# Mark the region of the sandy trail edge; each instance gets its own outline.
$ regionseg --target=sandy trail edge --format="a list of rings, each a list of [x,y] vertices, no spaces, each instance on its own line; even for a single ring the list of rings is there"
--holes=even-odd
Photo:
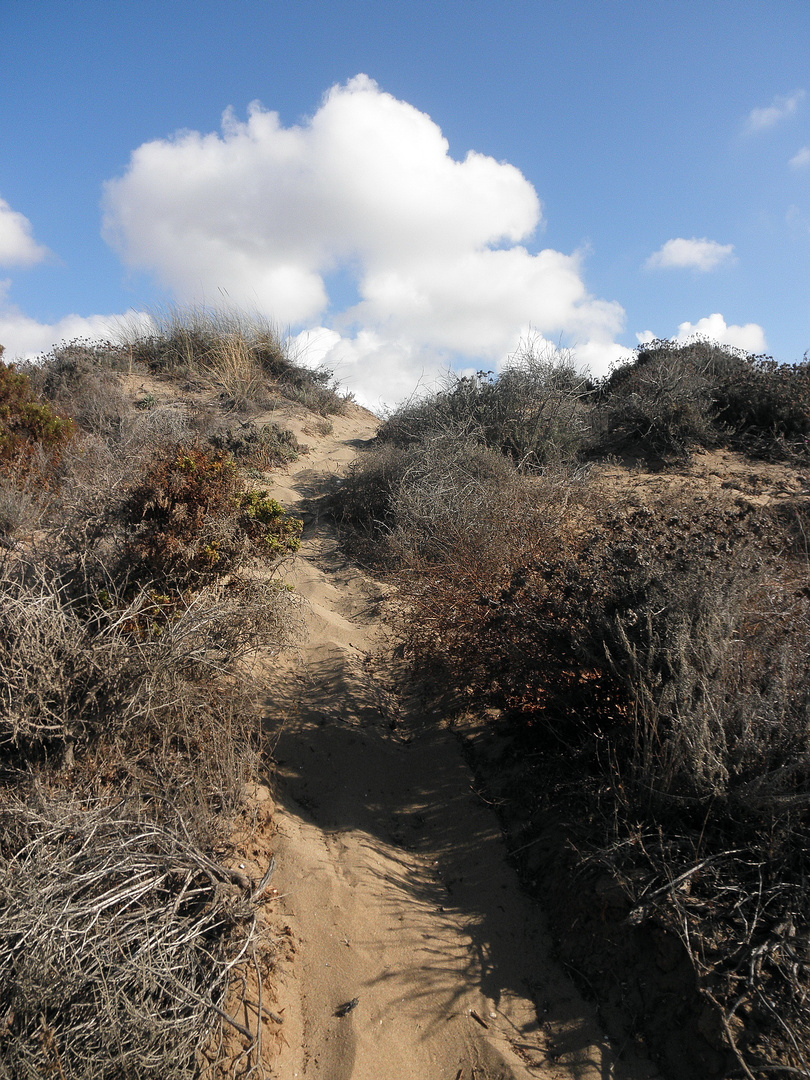
[[[378,658],[384,651],[385,590],[342,556],[332,524],[318,515],[318,499],[334,490],[363,440],[372,437],[377,422],[371,415],[353,407],[305,458],[273,478],[275,496],[307,519],[301,555],[286,577],[308,601],[308,637],[298,657],[273,669],[268,731],[277,756],[277,884],[284,914],[296,941],[296,958],[280,967],[277,1008],[285,1010],[284,1043],[276,1068],[278,1077],[323,1080],[520,1080],[527,1078],[653,1078],[650,1066],[620,1062],[600,1032],[594,1013],[549,956],[549,942],[540,912],[522,892],[509,865],[495,814],[473,792],[472,778],[454,736],[416,700],[397,701]],[[344,1016],[335,1014],[356,998],[358,1004]]]

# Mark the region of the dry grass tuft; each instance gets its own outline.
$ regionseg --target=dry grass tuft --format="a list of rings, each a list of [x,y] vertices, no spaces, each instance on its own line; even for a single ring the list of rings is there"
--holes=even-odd
[[[234,309],[214,309],[202,307],[186,307],[153,312],[149,316],[150,329],[144,331],[143,320],[128,328],[123,328],[119,350],[135,364],[144,364],[151,372],[166,372],[192,380],[216,393],[230,407],[241,410],[266,403],[276,394],[295,400],[324,415],[342,411],[343,401],[332,380],[332,373],[321,369],[311,369],[298,362],[272,322],[258,314],[250,315]]]

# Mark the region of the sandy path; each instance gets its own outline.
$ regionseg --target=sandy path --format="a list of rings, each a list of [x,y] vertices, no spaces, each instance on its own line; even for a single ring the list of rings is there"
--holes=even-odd
[[[288,577],[308,600],[308,638],[299,658],[275,673],[269,711],[277,761],[278,888],[297,945],[294,962],[282,970],[279,1007],[285,1008],[285,1047],[277,1065],[280,1080],[522,1080],[533,1077],[598,1079],[655,1075],[616,1064],[591,1011],[548,955],[548,941],[539,910],[523,894],[509,865],[495,815],[472,790],[472,779],[455,739],[438,717],[427,715],[417,701],[398,703],[387,687],[377,655],[384,646],[384,589],[349,563],[338,549],[333,526],[317,514],[317,499],[331,490],[375,425],[370,415],[356,410],[335,420],[335,431],[283,475],[275,475],[275,495],[307,518],[301,557]],[[343,1017],[335,1012],[356,997],[357,1005]]]

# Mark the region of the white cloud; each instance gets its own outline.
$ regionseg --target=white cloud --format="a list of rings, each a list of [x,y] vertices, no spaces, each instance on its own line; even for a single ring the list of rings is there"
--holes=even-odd
[[[645,265],[648,268],[689,268],[702,272],[708,272],[733,259],[734,246],[731,244],[723,245],[707,238],[697,239],[674,238],[669,240],[657,251],[648,258]]]
[[[417,388],[433,385],[449,365],[447,358],[435,351],[426,352],[416,349],[410,341],[387,338],[372,330],[362,329],[352,337],[342,337],[337,331],[323,327],[318,327],[295,336],[294,343],[300,347],[300,360],[313,366],[320,364],[333,371],[340,384],[353,392],[359,403],[377,412],[408,398]]]
[[[51,324],[42,323],[26,315],[15,306],[2,303],[5,291],[2,286],[10,283],[0,283],[0,344],[5,346],[4,361],[9,362],[18,359],[30,359],[50,350],[54,344],[77,339],[105,340],[114,337],[122,322],[141,323],[146,317],[140,313],[129,312],[124,316],[108,316],[94,315],[87,317],[70,314]]]
[[[766,351],[767,345],[763,328],[755,323],[741,325],[727,325],[723,316],[717,312],[701,319],[696,323],[684,322],[679,325],[677,337],[677,341],[685,341],[696,337],[708,339],[752,353],[762,353]]]
[[[795,156],[789,160],[790,166],[794,168],[805,168],[810,166],[810,146],[805,146],[799,150]]]
[[[576,358],[581,367],[585,368],[595,377],[599,377],[608,373],[614,366],[632,359],[634,353],[632,349],[614,342],[601,342],[594,340],[578,346],[574,350]]]
[[[776,95],[769,106],[755,108],[749,113],[746,123],[746,130],[750,133],[756,133],[772,127],[782,120],[794,113],[806,95],[804,89],[799,89],[789,96]]]
[[[395,401],[405,382],[463,357],[493,364],[510,351],[529,325],[553,339],[565,336],[592,353],[610,351],[625,319],[621,305],[591,297],[582,279],[582,255],[545,250],[534,253],[526,246],[542,221],[542,206],[533,185],[514,166],[473,151],[456,161],[439,127],[426,114],[384,92],[362,74],[327,93],[315,115],[301,125],[284,129],[277,115],[254,102],[244,123],[227,111],[220,133],[186,132],[142,145],[133,153],[125,175],[106,184],[104,234],[129,267],[151,271],[181,301],[213,301],[224,292],[231,303],[262,311],[282,324],[306,328],[325,323],[333,336],[325,358],[355,390]],[[330,311],[327,278],[337,270],[355,274],[359,302],[345,312]]]
[[[0,197],[0,266],[17,266],[28,267],[44,261],[51,254],[47,248],[39,244],[33,239],[31,222],[22,214],[13,210],[5,200]]]

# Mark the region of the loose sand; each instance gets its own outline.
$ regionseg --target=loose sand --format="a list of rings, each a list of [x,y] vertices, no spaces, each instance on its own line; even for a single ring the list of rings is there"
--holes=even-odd
[[[387,588],[345,559],[324,505],[364,442],[375,434],[376,418],[353,406],[324,437],[293,415],[273,417],[313,446],[309,454],[273,476],[274,495],[306,519],[301,554],[286,576],[307,601],[307,638],[299,653],[271,672],[268,730],[277,761],[276,808],[279,908],[293,935],[294,955],[279,964],[276,1009],[284,1012],[284,1041],[275,1069],[280,1080],[522,1080],[526,1078],[653,1078],[653,1068],[620,1062],[600,1032],[593,1008],[581,999],[560,966],[550,959],[550,943],[541,912],[522,892],[509,864],[495,813],[476,793],[458,742],[440,716],[431,715],[417,696],[395,693],[386,630]]]

